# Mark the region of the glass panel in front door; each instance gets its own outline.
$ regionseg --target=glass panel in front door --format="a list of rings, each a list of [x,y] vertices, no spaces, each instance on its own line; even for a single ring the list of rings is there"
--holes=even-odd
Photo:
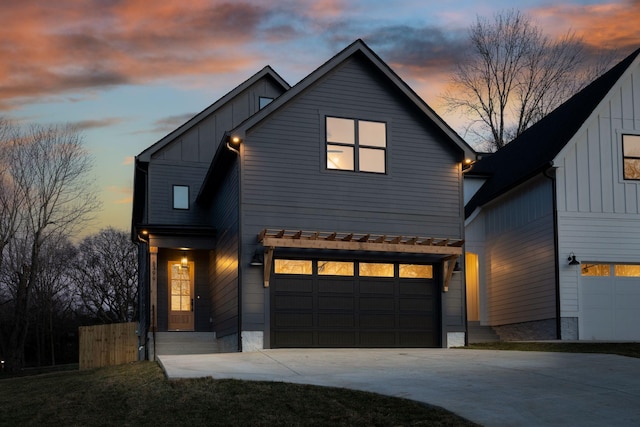
[[[173,330],[194,330],[193,298],[194,280],[194,263],[190,262],[184,263],[180,261],[170,261],[168,266],[169,270],[169,306],[168,329]]]

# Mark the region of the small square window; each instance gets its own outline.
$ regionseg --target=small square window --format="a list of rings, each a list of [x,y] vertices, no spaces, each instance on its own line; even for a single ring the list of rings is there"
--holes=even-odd
[[[267,97],[261,97],[263,96],[259,97],[259,109],[261,109],[265,107],[271,103],[274,99],[275,98]]]
[[[625,180],[640,180],[640,135],[623,135],[622,138],[623,162],[624,170],[623,175]]]
[[[173,209],[188,210],[189,208],[189,187],[185,186],[173,185]]]

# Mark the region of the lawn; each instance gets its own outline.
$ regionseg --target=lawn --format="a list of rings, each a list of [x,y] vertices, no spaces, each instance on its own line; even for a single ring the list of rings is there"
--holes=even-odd
[[[477,425],[444,410],[408,400],[344,389],[282,383],[229,380],[216,380],[209,378],[168,381],[155,362],[139,362],[126,365],[83,371],[56,372],[25,377],[7,378],[0,380],[0,426],[46,425],[67,426],[137,426],[142,425],[165,426],[198,425],[269,426],[275,425],[388,426],[472,426]]]

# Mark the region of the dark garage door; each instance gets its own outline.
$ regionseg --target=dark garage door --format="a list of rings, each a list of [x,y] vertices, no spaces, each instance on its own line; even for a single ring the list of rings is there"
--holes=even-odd
[[[271,348],[296,347],[438,347],[440,343],[440,299],[435,280],[431,278],[400,277],[400,264],[393,264],[386,277],[359,276],[359,263],[353,263],[353,275],[318,275],[318,261],[303,261],[309,266],[306,272],[290,271],[286,274],[275,273],[271,285]]]

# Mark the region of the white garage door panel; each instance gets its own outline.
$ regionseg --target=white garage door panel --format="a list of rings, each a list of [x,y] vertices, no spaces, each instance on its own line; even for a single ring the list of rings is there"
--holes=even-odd
[[[580,333],[580,339],[589,340],[640,340],[640,278],[619,277],[611,275],[607,277],[581,277],[582,297],[582,303]]]

